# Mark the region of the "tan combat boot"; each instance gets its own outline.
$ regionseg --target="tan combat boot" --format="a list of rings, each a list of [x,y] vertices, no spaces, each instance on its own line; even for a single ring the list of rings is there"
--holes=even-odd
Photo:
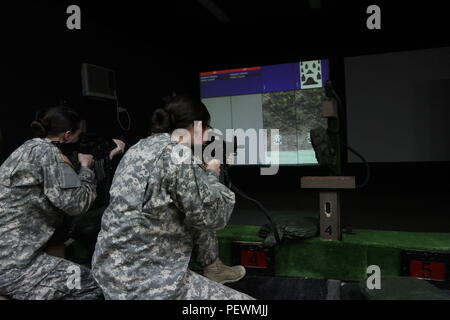
[[[235,282],[238,281],[244,277],[246,273],[246,271],[244,267],[240,265],[230,267],[223,264],[220,259],[216,259],[213,263],[203,268],[203,275],[211,280],[222,284]]]

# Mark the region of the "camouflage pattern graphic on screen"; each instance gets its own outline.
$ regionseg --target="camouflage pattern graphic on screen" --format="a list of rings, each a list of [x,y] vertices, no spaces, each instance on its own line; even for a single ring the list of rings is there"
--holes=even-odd
[[[263,122],[266,129],[279,129],[280,137],[277,137],[277,142],[280,153],[281,163],[286,164],[311,163],[317,163],[316,159],[310,157],[314,154],[309,152],[312,148],[310,134],[310,130],[317,127],[327,129],[327,119],[322,116],[322,103],[326,98],[323,87],[314,89],[264,93],[262,97]]]

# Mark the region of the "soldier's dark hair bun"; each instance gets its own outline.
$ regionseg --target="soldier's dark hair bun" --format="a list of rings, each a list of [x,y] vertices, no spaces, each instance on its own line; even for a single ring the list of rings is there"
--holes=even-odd
[[[34,137],[38,137],[43,138],[49,136],[53,136],[66,131],[71,131],[73,132],[79,129],[81,120],[77,112],[72,109],[68,107],[62,106],[51,107],[43,112],[38,113],[35,120],[31,122],[30,126]]]
[[[35,121],[32,121],[30,126],[34,137],[36,137],[43,138],[47,136],[47,130],[42,122],[38,120],[33,120]]]
[[[171,132],[174,128],[173,129],[175,122],[174,116],[165,110],[161,108],[159,108],[154,111],[152,118],[152,133],[167,133]]]
[[[176,129],[182,128],[185,129],[194,124],[194,121],[201,121],[206,124],[210,119],[210,115],[205,105],[199,99],[184,95],[178,95],[168,98],[165,102],[164,108],[159,108],[155,110],[152,116],[151,127],[151,133],[170,133]]]

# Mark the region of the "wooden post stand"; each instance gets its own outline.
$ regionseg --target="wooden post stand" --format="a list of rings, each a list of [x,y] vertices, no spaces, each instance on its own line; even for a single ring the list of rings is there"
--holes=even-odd
[[[307,189],[320,189],[320,235],[323,240],[341,240],[340,209],[339,195],[338,190],[347,189],[355,189],[355,177],[351,176],[324,176],[320,177],[301,177],[301,187]]]

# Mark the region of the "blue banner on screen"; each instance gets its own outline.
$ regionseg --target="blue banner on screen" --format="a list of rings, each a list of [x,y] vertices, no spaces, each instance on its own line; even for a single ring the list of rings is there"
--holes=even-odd
[[[315,60],[310,61],[245,68],[241,68],[200,73],[201,89],[201,97],[205,98],[236,95],[262,93],[278,91],[284,91],[324,87],[326,82],[329,78],[329,73],[328,60]]]
[[[319,126],[326,128],[327,122],[322,116],[322,102],[325,98],[325,84],[329,77],[329,65],[328,60],[311,60],[298,62],[265,66],[261,66],[204,72],[200,73],[200,80],[201,96],[211,115],[211,125],[224,133],[228,130],[243,129],[249,136],[245,143],[249,143],[251,131],[265,129],[270,133],[272,129],[278,129],[279,133],[275,135],[269,135],[268,149],[254,155],[252,149],[246,147],[245,163],[240,162],[237,164],[251,164],[255,165],[270,164],[288,164],[297,165],[318,164],[310,140],[309,131]],[[278,151],[274,152],[270,149],[271,143],[276,143]],[[258,142],[258,149],[263,145]]]

